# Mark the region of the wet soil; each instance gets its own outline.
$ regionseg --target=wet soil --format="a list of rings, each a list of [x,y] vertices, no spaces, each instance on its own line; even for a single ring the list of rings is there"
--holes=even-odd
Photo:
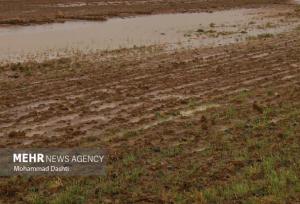
[[[0,203],[75,203],[79,200],[85,203],[239,203],[247,201],[257,203],[296,203],[300,201],[299,180],[300,87],[300,30],[297,28],[277,35],[263,35],[233,44],[189,49],[179,49],[173,52],[167,52],[159,46],[147,46],[84,54],[78,53],[74,56],[40,62],[12,63],[0,67],[0,147],[104,147],[108,150],[109,158],[106,175],[102,177],[9,177],[0,179]],[[297,13],[284,15],[296,17]],[[298,12],[296,8],[292,12]]]
[[[207,49],[198,49],[170,54],[162,53],[153,48],[144,48],[140,50],[125,50],[115,53],[115,57],[106,59],[105,64],[98,61],[68,59],[62,60],[57,64],[56,60],[38,64],[25,64],[21,66],[30,68],[32,74],[26,74],[16,67],[14,71],[19,77],[10,77],[0,82],[0,113],[1,123],[0,141],[2,147],[49,147],[102,146],[108,148],[111,155],[117,155],[111,162],[111,169],[106,177],[110,182],[113,172],[127,170],[125,165],[118,170],[119,158],[142,149],[146,152],[135,154],[140,155],[150,164],[139,163],[134,166],[146,168],[142,184],[135,183],[135,186],[155,185],[161,187],[172,183],[162,184],[163,180],[151,179],[159,170],[166,171],[173,168],[186,171],[180,164],[192,160],[196,162],[199,154],[221,139],[210,140],[219,134],[224,135],[236,121],[228,122],[235,114],[229,107],[235,107],[241,115],[239,119],[255,117],[261,113],[262,107],[284,104],[298,104],[299,95],[300,43],[299,32],[291,33],[284,36],[257,40],[246,43]],[[132,198],[124,185],[116,194],[104,193],[106,199],[116,201],[139,202],[135,199],[150,198],[156,203],[169,198],[163,198],[148,188],[140,189]],[[219,163],[232,157],[220,156],[220,150],[213,153],[213,158],[201,156],[201,177],[191,177],[207,179],[201,183],[209,187],[219,180],[204,174],[206,168],[213,171]],[[146,150],[154,148],[165,149],[179,147],[184,148],[179,155],[167,160],[161,160],[161,164],[151,162],[154,153],[148,154]],[[2,180],[3,193],[1,199],[7,202],[19,201],[24,203],[31,193],[23,190],[11,197],[13,190],[7,187],[9,181]],[[41,180],[32,177],[31,183],[24,183],[19,185],[35,185],[44,186],[39,195],[46,196],[41,192],[49,192]],[[230,178],[240,171],[234,168],[225,174]],[[243,140],[236,138],[234,148],[243,146]],[[213,119],[216,115],[224,113],[224,119]],[[8,67],[1,71],[1,77],[5,76]],[[242,93],[251,93],[251,97],[243,97]],[[217,175],[221,176],[224,172],[219,168]],[[197,185],[193,182],[185,185],[192,187]],[[91,195],[87,199],[98,199]],[[70,181],[65,180],[65,185]],[[256,105],[252,108],[254,101]]]
[[[124,49],[114,57],[103,61],[99,64],[99,60],[68,59],[57,61],[51,61],[40,64],[36,63],[2,68],[1,78],[8,78],[1,81],[0,99],[1,133],[1,144],[22,144],[24,141],[34,139],[34,145],[43,144],[44,139],[58,143],[68,137],[68,144],[75,142],[82,137],[96,137],[109,134],[115,129],[121,132],[126,129],[135,127],[141,129],[147,124],[157,120],[155,113],[163,111],[164,113],[182,111],[186,108],[185,101],[191,99],[199,101],[203,104],[213,102],[224,95],[229,95],[240,89],[249,89],[275,83],[275,79],[280,80],[279,86],[283,86],[283,82],[289,83],[298,79],[298,73],[297,54],[295,45],[290,49],[295,49],[295,54],[289,53],[293,58],[289,61],[281,59],[288,57],[283,55],[287,43],[296,41],[298,36],[291,36],[289,40],[280,42],[272,42],[278,44],[279,48],[265,48],[258,51],[255,47],[252,52],[245,51],[237,45],[232,47],[208,48],[204,50],[183,51],[178,53],[168,54],[158,54],[156,48],[142,48],[143,51],[138,58],[134,51]],[[23,139],[12,140],[7,136],[14,131],[25,132]],[[72,136],[73,131],[81,133],[76,136]],[[213,55],[205,54],[212,51]],[[183,115],[190,115],[188,111]],[[130,122],[131,117],[135,119]],[[268,65],[264,63],[272,63]]]

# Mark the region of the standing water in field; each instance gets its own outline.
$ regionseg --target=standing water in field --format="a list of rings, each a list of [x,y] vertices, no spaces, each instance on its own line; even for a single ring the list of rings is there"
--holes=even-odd
[[[242,9],[222,11],[210,13],[194,13],[172,14],[155,15],[126,18],[116,18],[110,19],[104,22],[86,21],[70,21],[70,22],[28,26],[10,26],[0,28],[0,62],[7,61],[19,61],[30,58],[34,59],[54,57],[58,54],[72,53],[72,51],[80,51],[85,52],[99,50],[112,50],[122,48],[129,48],[134,46],[163,45],[170,47],[176,46],[189,47],[215,45],[230,43],[234,42],[240,39],[266,32],[266,29],[258,29],[258,27],[268,23],[268,18],[262,17],[267,13],[272,11],[272,9],[262,8],[260,9]],[[286,26],[276,26],[268,27],[269,32],[276,33],[286,30]],[[272,20],[277,19],[273,17]]]

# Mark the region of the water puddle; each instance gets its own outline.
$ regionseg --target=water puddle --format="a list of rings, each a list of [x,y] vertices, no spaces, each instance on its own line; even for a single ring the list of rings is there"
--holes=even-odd
[[[222,11],[211,13],[198,13],[166,14],[134,17],[130,18],[116,18],[110,19],[104,22],[74,21],[44,25],[4,27],[0,28],[0,62],[13,61],[22,61],[25,59],[39,59],[57,57],[66,54],[73,54],[78,51],[85,52],[103,50],[112,50],[122,48],[130,48],[136,46],[161,45],[165,45],[169,48],[207,46],[215,46],[221,44],[233,43],[241,39],[267,32],[278,33],[286,30],[291,26],[281,25],[279,19],[272,18],[273,25],[269,23],[270,19],[263,17],[266,13],[275,11],[269,8],[262,8],[258,9],[242,9]]]
[[[220,106],[219,104],[206,104],[208,105],[203,105],[195,108],[193,109],[182,111],[179,113],[183,116],[188,117],[196,113],[197,112],[201,112],[206,110],[208,109],[221,107]]]
[[[63,8],[76,7],[93,6],[107,6],[124,5],[133,5],[133,4],[137,5],[149,3],[148,1],[138,0],[140,1],[114,1],[96,2],[80,2],[70,3],[66,3],[50,4],[45,6],[48,7],[54,7]],[[152,0],[151,3],[155,3],[162,2],[162,0]],[[43,5],[42,5],[42,6],[46,7]]]
[[[203,112],[213,108],[218,108],[221,106],[218,104],[203,104],[205,105],[200,105],[192,109],[188,110],[182,110],[178,116],[171,116],[158,120],[153,121],[143,125],[139,127],[134,129],[134,131],[145,130],[166,122],[175,120],[183,116],[184,117],[190,117],[200,112]],[[120,132],[116,134],[115,133],[114,137],[118,136],[122,136],[124,133],[125,132]],[[137,122],[141,120],[141,118],[139,119],[136,118],[134,119],[136,123]],[[108,140],[112,139],[111,138],[110,136],[109,138],[105,138]],[[149,117],[144,117],[144,119],[147,118]],[[130,121],[133,122],[134,122],[134,121]]]
[[[295,0],[293,1],[297,4],[300,4],[300,0]]]

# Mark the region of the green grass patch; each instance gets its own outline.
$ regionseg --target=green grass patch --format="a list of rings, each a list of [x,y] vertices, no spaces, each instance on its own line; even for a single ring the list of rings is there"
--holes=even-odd
[[[72,185],[67,187],[65,191],[64,191],[58,195],[56,197],[52,202],[49,203],[53,204],[81,204],[85,203],[86,195],[85,196],[86,190],[84,186],[83,186],[79,183],[75,183]]]

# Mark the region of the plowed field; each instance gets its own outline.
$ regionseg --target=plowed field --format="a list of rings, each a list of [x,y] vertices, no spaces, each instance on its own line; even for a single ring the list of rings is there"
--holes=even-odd
[[[0,179],[0,199],[2,203],[295,203],[300,202],[300,160],[300,28],[277,35],[265,34],[234,44],[224,46],[183,49],[167,52],[159,46],[138,47],[91,54],[79,54],[72,57],[50,60],[43,62],[11,63],[0,68],[0,147],[102,147],[107,149],[109,157],[105,176],[99,177],[6,177]],[[286,15],[297,18],[300,9],[295,6],[294,11]]]

